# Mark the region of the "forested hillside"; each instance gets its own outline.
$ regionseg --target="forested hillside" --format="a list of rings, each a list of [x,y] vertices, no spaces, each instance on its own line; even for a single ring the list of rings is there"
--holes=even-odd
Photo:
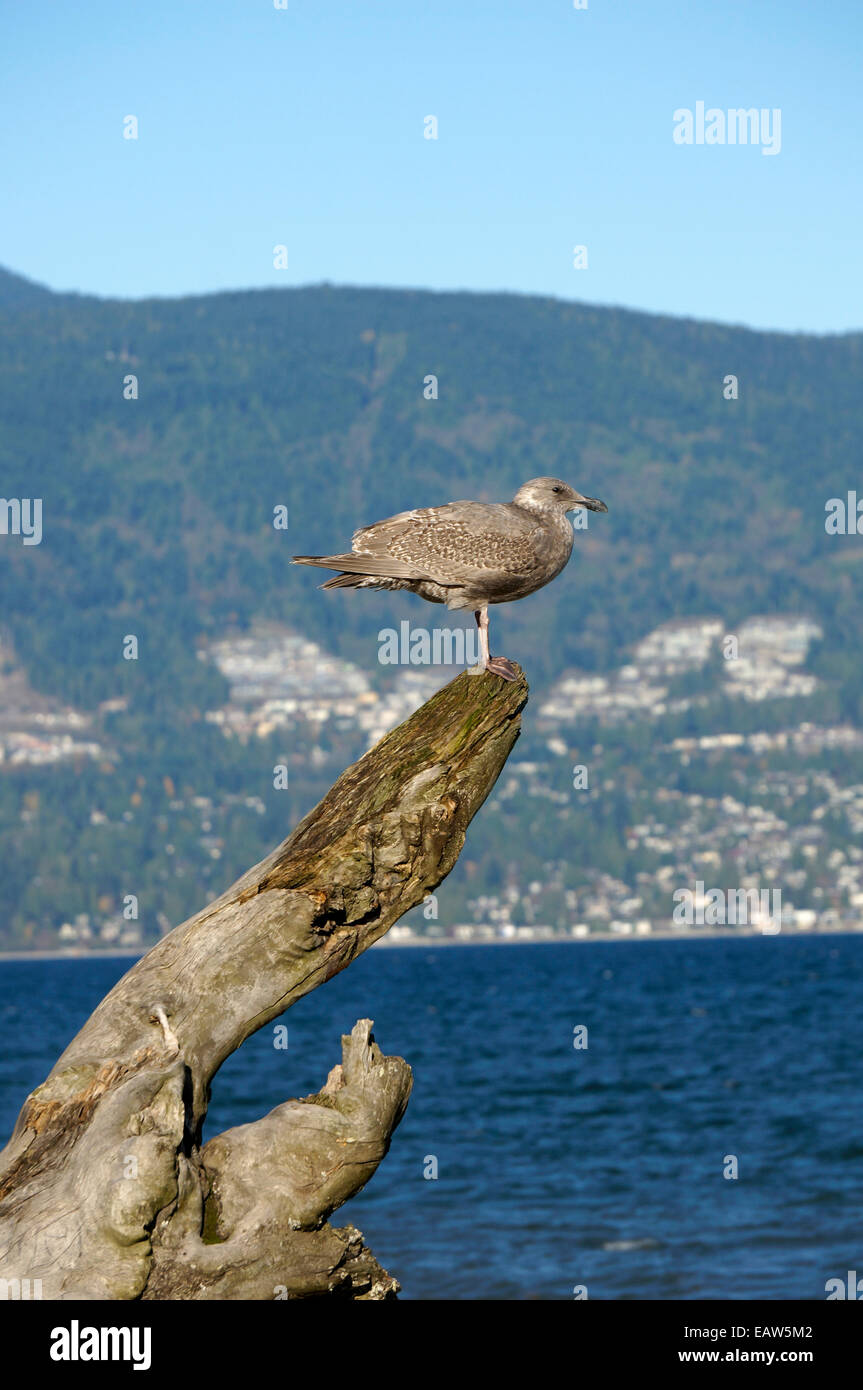
[[[672,617],[715,615],[733,627],[754,614],[803,615],[822,626],[807,667],[820,678],[816,704],[723,708],[721,728],[777,727],[787,718],[863,721],[862,537],[825,534],[825,502],[857,487],[863,436],[863,334],[827,338],[781,335],[518,296],[315,287],[129,303],[54,292],[0,271],[0,498],[42,500],[42,542],[0,533],[0,659],[8,648],[35,696],[94,715],[91,734],[102,752],[41,768],[26,762],[0,770],[0,840],[5,886],[0,943],[45,946],[76,912],[110,918],[130,892],[139,896],[145,937],[193,910],[284,835],[363,742],[331,720],[322,751],[276,733],[242,746],[203,717],[227,701],[227,682],[212,663],[199,659],[207,642],[266,618],[312,638],[381,683],[377,633],[407,616],[416,625],[455,620],[407,595],[318,592],[321,574],[289,565],[290,554],[339,550],[357,526],[402,509],[465,497],[506,501],[527,477],[553,473],[608,503],[608,515],[591,515],[567,570],[551,587],[492,614],[492,646],[524,664],[534,692],[523,745],[529,754],[542,695],[566,670],[617,671],[644,634]],[[625,853],[633,800],[607,798],[542,831],[543,842],[589,843],[593,867],[632,877],[654,852]],[[657,780],[689,792],[698,780],[650,761],[658,724],[620,725],[608,758],[629,783],[635,761],[643,816]],[[496,888],[521,816],[536,828],[541,809],[516,797],[477,826],[472,888]],[[662,737],[714,727],[698,709],[663,724]],[[292,758],[290,789],[273,793],[273,763]],[[139,638],[138,661],[122,659],[126,635]],[[272,525],[278,506],[290,509],[287,532]],[[725,399],[727,377],[737,377],[738,399]]]
[[[289,552],[340,549],[356,526],[397,510],[466,496],[506,500],[527,477],[554,472],[609,503],[609,517],[592,517],[567,573],[550,589],[497,616],[497,646],[523,661],[534,681],[545,682],[569,665],[606,668],[646,629],[674,615],[721,611],[732,621],[756,611],[805,611],[828,625],[832,650],[861,645],[859,539],[824,535],[824,501],[855,486],[863,436],[863,337],[794,337],[515,296],[314,287],[128,303],[50,293],[6,273],[0,281],[0,394],[2,495],[44,499],[44,540],[37,548],[4,537],[0,557],[4,617],[35,686],[88,705],[112,695],[129,675],[118,663],[119,638],[132,626],[159,661],[136,700],[205,702],[216,693],[193,655],[198,634],[261,614],[316,628],[333,650],[369,665],[378,628],[406,614],[421,622],[419,601],[386,596],[313,594],[319,576],[288,568]],[[273,508],[281,502],[290,508],[290,532],[273,530]],[[430,373],[438,378],[438,400],[425,399],[423,382]],[[724,400],[723,380],[736,375],[740,399]],[[138,400],[124,400],[124,378],[138,377]]]

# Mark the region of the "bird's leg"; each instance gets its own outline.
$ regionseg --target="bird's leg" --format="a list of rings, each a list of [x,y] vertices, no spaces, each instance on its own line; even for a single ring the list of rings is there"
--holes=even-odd
[[[486,669],[490,658],[488,636],[488,619],[487,610],[475,610],[474,615],[477,626],[480,651],[480,666],[472,669],[479,671]]]
[[[490,654],[489,641],[489,620],[487,607],[474,612],[475,618],[479,632],[480,648],[483,668],[508,681],[515,681],[517,677],[517,670],[513,663],[504,657],[491,658]]]

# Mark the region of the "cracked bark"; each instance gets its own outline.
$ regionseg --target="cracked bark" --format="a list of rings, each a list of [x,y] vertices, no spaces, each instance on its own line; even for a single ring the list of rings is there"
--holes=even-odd
[[[382,1269],[353,1226],[335,1230],[326,1219],[367,1182],[384,1156],[408,1101],[413,1077],[406,1061],[383,1056],[373,1040],[371,1020],[360,1020],[343,1042],[342,1060],[317,1095],[286,1102],[253,1124],[232,1129],[200,1145],[211,1082],[222,1062],[249,1036],[352,962],[442,881],[460,854],[468,824],[493,786],[518,735],[527,681],[505,684],[492,674],[458,676],[342,775],[284,843],[216,900],[160,941],[111,990],[22,1109],[10,1142],[0,1155],[0,1280],[41,1280],[44,1299],[267,1299],[331,1295],[374,1300],[396,1296],[399,1283]]]

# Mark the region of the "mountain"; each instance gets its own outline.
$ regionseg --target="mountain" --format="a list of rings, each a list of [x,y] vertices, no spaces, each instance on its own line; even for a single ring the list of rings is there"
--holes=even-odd
[[[43,302],[47,299],[55,298],[50,289],[0,266],[0,307],[1,311],[24,309]]]
[[[189,915],[279,841],[363,747],[366,733],[404,715],[423,677],[379,664],[378,633],[406,619],[420,627],[471,621],[406,595],[317,591],[322,575],[289,565],[290,554],[338,551],[358,526],[403,509],[461,498],[507,500],[528,477],[554,473],[608,504],[608,515],[590,515],[565,572],[546,590],[492,612],[492,648],[523,663],[533,688],[518,758],[472,830],[470,848],[442,891],[440,931],[470,915],[499,924],[665,921],[673,888],[712,873],[716,883],[781,882],[806,920],[855,921],[863,902],[863,853],[851,845],[863,815],[862,539],[825,531],[826,503],[855,489],[863,436],[863,335],[791,336],[518,296],[317,287],[126,303],[52,291],[0,271],[0,854],[4,867],[0,944],[27,948],[86,943],[137,945]],[[261,701],[304,687],[313,692],[312,713],[283,720]],[[721,632],[747,634],[741,663],[728,669],[715,643]],[[259,708],[226,707],[230,684],[259,690]],[[288,531],[273,527],[277,507],[288,507]],[[669,619],[697,620],[655,633]]]
[[[523,662],[534,682],[546,683],[569,666],[604,669],[617,665],[626,646],[669,617],[720,612],[732,623],[754,612],[800,612],[822,621],[834,671],[854,704],[860,683],[851,654],[862,637],[858,538],[825,535],[825,502],[853,487],[863,439],[863,336],[790,336],[521,296],[318,287],[127,302],[53,293],[4,271],[0,277],[0,477],[5,498],[42,498],[44,537],[38,546],[0,537],[3,618],[35,688],[91,706],[129,686],[118,652],[123,635],[134,631],[154,659],[147,700],[209,703],[220,693],[194,656],[200,636],[261,616],[298,624],[345,657],[374,666],[378,630],[408,616],[417,625],[442,620],[442,612],[402,595],[317,594],[316,576],[289,567],[289,554],[339,550],[356,526],[408,507],[467,497],[506,500],[527,477],[556,473],[609,504],[609,516],[591,516],[566,572],[551,588],[493,616],[496,649]],[[289,506],[289,532],[271,525],[276,505]],[[728,375],[738,378],[738,400],[723,398]],[[424,379],[437,377],[438,399],[424,399]],[[137,378],[138,399],[123,399],[129,377]]]

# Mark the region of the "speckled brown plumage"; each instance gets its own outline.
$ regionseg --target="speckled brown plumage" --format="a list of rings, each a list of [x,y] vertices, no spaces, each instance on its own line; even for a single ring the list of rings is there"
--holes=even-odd
[[[322,588],[365,588],[410,591],[431,602],[444,603],[451,609],[474,609],[479,627],[486,667],[507,678],[505,657],[490,661],[487,648],[487,606],[519,599],[544,586],[564,568],[572,550],[573,532],[566,513],[577,507],[606,512],[605,503],[582,495],[556,478],[536,478],[522,486],[511,503],[495,504],[461,501],[401,513],[354,532],[351,552],[322,557],[296,556],[294,562],[339,570]]]

